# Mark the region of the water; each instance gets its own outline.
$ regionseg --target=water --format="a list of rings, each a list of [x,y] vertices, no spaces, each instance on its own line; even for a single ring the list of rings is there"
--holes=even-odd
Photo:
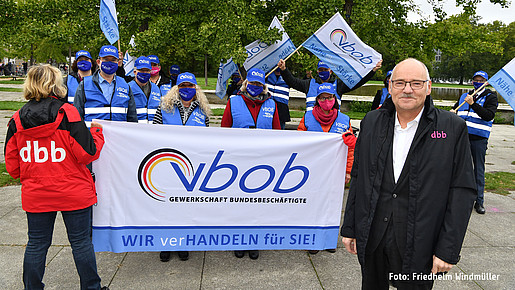
[[[431,90],[431,95],[434,100],[443,100],[458,101],[459,97],[464,93],[469,91],[469,89],[453,88],[437,88],[433,87]],[[380,90],[385,86],[381,85],[366,85],[368,86],[363,86],[347,94],[351,95],[375,96],[377,90]],[[498,98],[500,103],[506,103],[506,102],[498,93]]]

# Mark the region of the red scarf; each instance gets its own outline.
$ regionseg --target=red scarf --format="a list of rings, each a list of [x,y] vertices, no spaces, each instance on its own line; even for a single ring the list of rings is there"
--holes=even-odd
[[[318,106],[318,105],[314,107],[312,111],[313,115],[318,122],[322,125],[331,125],[335,120],[337,116],[337,110],[333,109],[326,115],[323,111],[320,106]]]

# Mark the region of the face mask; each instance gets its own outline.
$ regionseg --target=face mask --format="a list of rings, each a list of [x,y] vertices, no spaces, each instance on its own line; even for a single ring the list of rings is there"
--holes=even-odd
[[[234,80],[233,81],[236,83],[237,83],[242,79],[237,77],[236,77],[232,79]]]
[[[248,93],[252,96],[255,97],[259,95],[264,89],[265,88],[261,86],[257,86],[250,84],[248,84],[246,88]]]
[[[325,81],[329,79],[330,75],[331,72],[329,71],[321,71],[318,73],[320,78],[321,78],[321,80]]]
[[[331,99],[333,100],[318,101],[319,104],[322,109],[326,111],[330,111],[333,107],[335,103],[335,99]]]
[[[171,80],[176,81],[178,76],[179,75],[171,75]]]
[[[89,71],[91,69],[92,65],[93,64],[89,61],[83,60],[77,62],[77,68],[82,71]]]
[[[138,72],[136,76],[136,77],[138,80],[140,82],[144,84],[148,82],[150,78],[150,73],[148,73]]]
[[[117,71],[118,67],[118,63],[116,62],[108,62],[104,61],[102,62],[101,63],[101,69],[105,74],[110,75],[114,74]]]
[[[189,101],[195,96],[196,92],[196,88],[179,88],[179,94],[183,101]]]
[[[151,69],[151,73],[149,73],[153,76],[157,75],[159,73],[160,69],[159,67],[154,67]]]
[[[478,82],[473,82],[474,89],[476,90],[480,88],[482,86],[483,86],[484,83]]]

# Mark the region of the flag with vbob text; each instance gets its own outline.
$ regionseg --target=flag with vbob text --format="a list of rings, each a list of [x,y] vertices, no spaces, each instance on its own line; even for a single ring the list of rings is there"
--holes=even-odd
[[[282,35],[281,39],[270,45],[267,44],[258,40],[255,41],[245,47],[248,56],[243,65],[247,71],[253,68],[257,68],[263,70],[266,74],[272,70],[276,66],[280,59],[284,59],[297,49],[282,26],[277,17],[274,17],[268,29],[277,28]]]
[[[119,39],[119,33],[117,17],[115,2],[115,0],[100,0],[100,10],[99,14],[100,22],[100,27],[110,44],[112,44]]]
[[[488,83],[493,86],[496,90],[506,101],[515,111],[515,58],[514,58],[493,76],[489,79]]]
[[[338,238],[344,189],[347,149],[340,134],[316,132],[246,129],[145,124],[97,120],[102,126],[106,142],[98,160],[93,163],[98,201],[93,210],[93,243],[96,251],[128,252],[141,251],[171,251],[308,249],[319,250],[336,248]],[[196,118],[194,111],[190,118]]]
[[[343,18],[339,12],[338,12],[301,45],[317,56],[321,60],[328,65],[331,70],[351,89],[366,75],[374,68],[378,61],[382,59],[381,54],[377,52],[360,40]]]
[[[226,93],[227,89],[227,81],[231,78],[232,74],[238,72],[238,67],[231,58],[225,63],[221,62],[219,67],[218,72],[216,87],[215,94],[221,99],[223,99]]]

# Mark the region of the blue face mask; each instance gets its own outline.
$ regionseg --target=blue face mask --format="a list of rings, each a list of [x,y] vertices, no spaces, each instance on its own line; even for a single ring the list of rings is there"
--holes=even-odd
[[[148,73],[138,72],[136,76],[136,77],[138,80],[140,82],[144,84],[148,82],[151,76],[150,73]]]
[[[480,88],[482,86],[483,86],[484,83],[480,82],[473,82],[474,89],[476,90]]]
[[[329,79],[330,75],[331,72],[329,71],[321,71],[318,73],[321,80],[325,81]]]
[[[189,101],[195,96],[196,92],[196,88],[179,88],[179,94],[183,101]]]
[[[77,62],[77,68],[82,71],[89,71],[91,69],[92,65],[93,64],[89,61],[83,60]]]
[[[171,75],[171,80],[176,81],[178,76],[179,75]]]
[[[101,69],[105,74],[110,75],[114,74],[117,71],[118,67],[118,63],[116,62],[110,62],[102,61],[101,65]]]
[[[233,82],[238,83],[241,79],[242,78],[236,77],[234,79],[233,77]]]
[[[264,87],[262,86],[258,86],[250,84],[248,84],[246,88],[248,93],[252,96],[255,97],[262,93],[264,89]]]

